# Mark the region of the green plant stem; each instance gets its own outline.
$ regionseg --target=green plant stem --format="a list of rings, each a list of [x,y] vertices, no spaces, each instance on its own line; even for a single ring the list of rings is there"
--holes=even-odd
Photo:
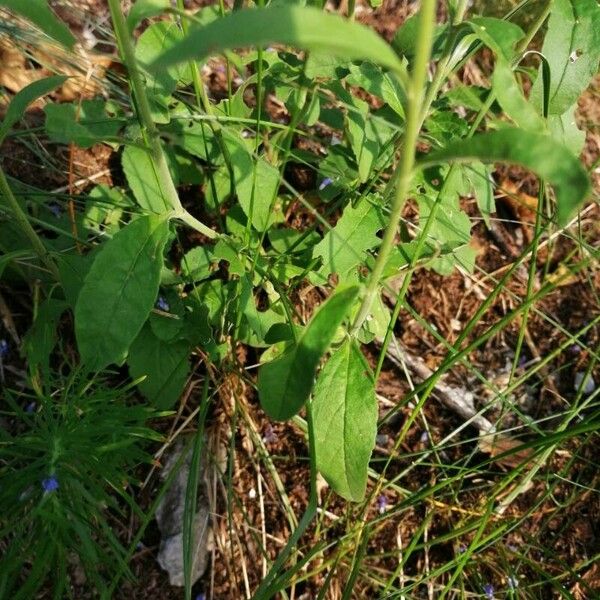
[[[30,242],[33,249],[44,265],[51,273],[56,280],[60,280],[60,275],[57,266],[40,238],[31,225],[26,214],[17,201],[7,180],[3,170],[0,166],[0,191],[6,200],[13,213],[15,219],[17,223]]]
[[[157,177],[168,209],[173,211],[173,216],[210,238],[218,237],[217,233],[188,213],[182,206],[167,164],[166,158],[160,142],[160,136],[152,117],[149,101],[135,55],[135,49],[122,12],[119,0],[108,0],[112,20],[117,43],[122,60],[127,69],[134,100],[136,111]]]
[[[366,292],[351,330],[351,334],[355,334],[368,316],[379,287],[381,276],[394,245],[394,241],[400,220],[402,210],[406,201],[412,180],[415,161],[415,154],[418,137],[422,122],[421,116],[422,112],[421,108],[427,76],[427,70],[431,52],[435,22],[436,0],[423,0],[420,11],[419,28],[413,72],[407,92],[408,102],[407,116],[402,155],[398,173],[398,183],[395,197],[393,201],[389,222],[384,233],[383,239],[367,287]]]

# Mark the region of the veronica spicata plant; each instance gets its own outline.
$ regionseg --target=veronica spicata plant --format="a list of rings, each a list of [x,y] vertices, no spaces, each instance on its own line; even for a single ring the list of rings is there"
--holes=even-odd
[[[108,0],[120,58],[128,76],[132,102],[126,107],[100,99],[82,101],[79,112],[70,105],[46,105],[46,130],[51,139],[87,147],[100,140],[119,145],[125,188],[97,186],[90,192],[76,225],[90,251],[81,255],[40,237],[2,174],[0,185],[12,218],[8,225],[21,247],[32,250],[51,287],[44,304],[55,304],[52,314],[72,311],[82,366],[91,372],[126,363],[133,378],[141,378],[140,390],[157,408],[171,408],[190,374],[189,356],[196,347],[217,367],[239,342],[263,352],[256,382],[261,405],[271,418],[286,421],[305,409],[313,473],[313,491],[307,512],[286,548],[292,548],[316,510],[316,474],[318,470],[340,495],[355,502],[364,498],[378,419],[375,385],[382,360],[373,373],[360,347],[378,338],[385,349],[416,268],[428,267],[446,275],[456,266],[472,271],[471,221],[459,206],[459,197],[473,194],[486,224],[495,210],[490,164],[503,162],[520,165],[539,176],[544,217],[563,227],[586,198],[590,182],[577,157],[584,141],[573,120],[574,105],[596,71],[600,54],[600,10],[595,0],[557,0],[547,3],[527,32],[507,18],[467,16],[468,1],[448,1],[449,22],[436,24],[436,0],[421,0],[419,12],[402,26],[391,45],[364,26],[306,3],[272,2],[269,6],[237,9],[227,14],[209,7],[190,15],[181,3],[138,0],[125,18],[118,0]],[[483,46],[494,55],[490,87],[446,94],[445,83]],[[220,103],[209,97],[201,77],[201,65],[218,53],[226,57],[227,73],[235,70],[241,78]],[[33,22],[61,44],[72,44],[69,34],[41,3],[0,2]],[[318,286],[329,297],[307,323],[300,322],[290,298],[299,286]],[[1,133],[5,135],[29,103],[61,83],[52,77],[32,85],[14,98]],[[333,132],[322,156],[296,147],[293,140],[318,122]],[[287,164],[307,164],[317,175],[312,198],[297,193],[285,174]],[[523,67],[532,40],[550,16],[537,68]],[[402,270],[405,274],[392,313],[383,301],[382,292]],[[414,199],[420,215],[411,233],[399,224],[408,199]],[[176,260],[171,251],[174,239],[192,231],[197,244]],[[290,121],[282,126],[268,113],[265,99],[271,95],[282,104]],[[266,593],[286,555],[284,551],[260,590]],[[141,20],[161,14],[163,19],[149,24],[139,36],[132,35]],[[199,190],[190,201],[183,202],[178,190]],[[298,208],[306,217],[304,225],[290,224]],[[523,91],[524,74],[534,80],[528,98]],[[423,403],[436,382],[436,375],[424,385]],[[364,91],[379,100],[377,109],[364,100]],[[476,322],[461,333],[455,352]]]

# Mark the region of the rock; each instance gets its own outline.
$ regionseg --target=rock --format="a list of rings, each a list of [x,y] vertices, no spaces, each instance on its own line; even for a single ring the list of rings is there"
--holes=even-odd
[[[187,451],[171,484],[162,498],[156,512],[156,518],[161,535],[161,541],[157,560],[160,566],[168,572],[171,585],[184,587],[183,540],[183,525],[186,493],[193,451],[193,444],[188,437],[180,436],[167,456],[161,477],[165,481],[188,447]],[[196,509],[193,520],[193,544],[191,580],[192,584],[200,578],[206,569],[209,555],[208,543],[210,524],[210,514],[207,497],[206,464],[206,440],[204,440],[202,454],[199,464],[197,499]]]

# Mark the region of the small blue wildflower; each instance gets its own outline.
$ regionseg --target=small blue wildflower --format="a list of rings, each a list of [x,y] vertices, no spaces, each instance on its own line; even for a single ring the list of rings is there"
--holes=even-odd
[[[420,442],[424,444],[427,444],[429,441],[429,435],[427,431],[423,431],[420,437]]]
[[[524,368],[527,362],[527,357],[523,355],[524,356],[521,356],[519,360],[518,365],[520,368]]]
[[[512,544],[507,544],[507,546],[506,546],[509,551],[517,553],[516,552],[518,551],[518,547],[516,545]]]
[[[61,208],[58,204],[54,203],[48,204],[48,208],[55,218],[60,218],[60,217],[62,213]]]
[[[485,584],[483,588],[485,595],[488,600],[493,600],[494,596],[494,588],[492,584],[488,583],[486,584]]]
[[[206,597],[205,593],[201,592],[196,596],[195,600],[206,600]]]
[[[519,587],[519,582],[517,578],[513,576],[509,576],[508,579],[508,585],[509,589],[514,590]]]
[[[37,406],[35,401],[31,401],[25,408],[25,412],[29,414],[31,414],[35,412],[36,410],[36,406]]]
[[[56,491],[59,487],[59,483],[57,477],[53,475],[49,477],[42,480],[42,487],[45,493],[50,493]]]
[[[467,550],[467,549],[466,545],[462,544],[461,543],[458,547],[458,552],[461,554],[465,553]]]
[[[321,183],[318,188],[319,191],[321,191],[325,189],[325,188],[333,183],[333,179],[329,177],[326,177]]]
[[[265,429],[264,435],[262,439],[264,443],[273,443],[277,441],[278,437],[273,428],[270,424],[268,424]]]
[[[381,495],[377,498],[377,505],[378,511],[381,515],[382,514],[386,511],[388,504],[387,496]]]
[[[163,296],[159,296],[156,303],[156,308],[157,308],[162,311],[167,312],[171,309],[170,308],[169,304]]]
[[[581,346],[578,344],[574,344],[569,347],[569,351],[573,354],[577,354],[581,353]]]
[[[4,358],[8,353],[9,346],[7,341],[5,339],[1,339],[0,342],[0,358]]]

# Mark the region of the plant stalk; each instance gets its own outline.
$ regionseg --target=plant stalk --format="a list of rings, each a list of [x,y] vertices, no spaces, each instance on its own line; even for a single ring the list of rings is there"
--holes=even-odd
[[[351,330],[350,334],[356,334],[369,314],[379,287],[381,276],[394,245],[394,241],[400,220],[402,211],[410,189],[415,161],[416,146],[422,123],[422,112],[421,107],[424,97],[428,65],[430,58],[435,24],[436,0],[423,0],[420,8],[419,28],[413,72],[407,92],[408,101],[406,127],[403,143],[403,150],[398,172],[398,183],[390,216],[375,263],[368,282],[366,292]]]
[[[51,257],[49,252],[36,232],[31,225],[26,214],[17,201],[7,180],[3,170],[0,166],[0,192],[7,202],[19,226],[30,242],[33,249],[44,265],[51,273],[54,278],[59,282],[60,276],[57,265]]]
[[[152,117],[149,101],[141,73],[136,60],[134,46],[126,25],[125,19],[121,9],[119,0],[108,0],[115,35],[122,61],[128,72],[131,87],[136,111],[150,155],[166,205],[165,210],[172,210],[174,216],[208,237],[213,239],[219,237],[217,233],[188,213],[182,206],[167,164],[166,158],[160,142],[160,135]]]

